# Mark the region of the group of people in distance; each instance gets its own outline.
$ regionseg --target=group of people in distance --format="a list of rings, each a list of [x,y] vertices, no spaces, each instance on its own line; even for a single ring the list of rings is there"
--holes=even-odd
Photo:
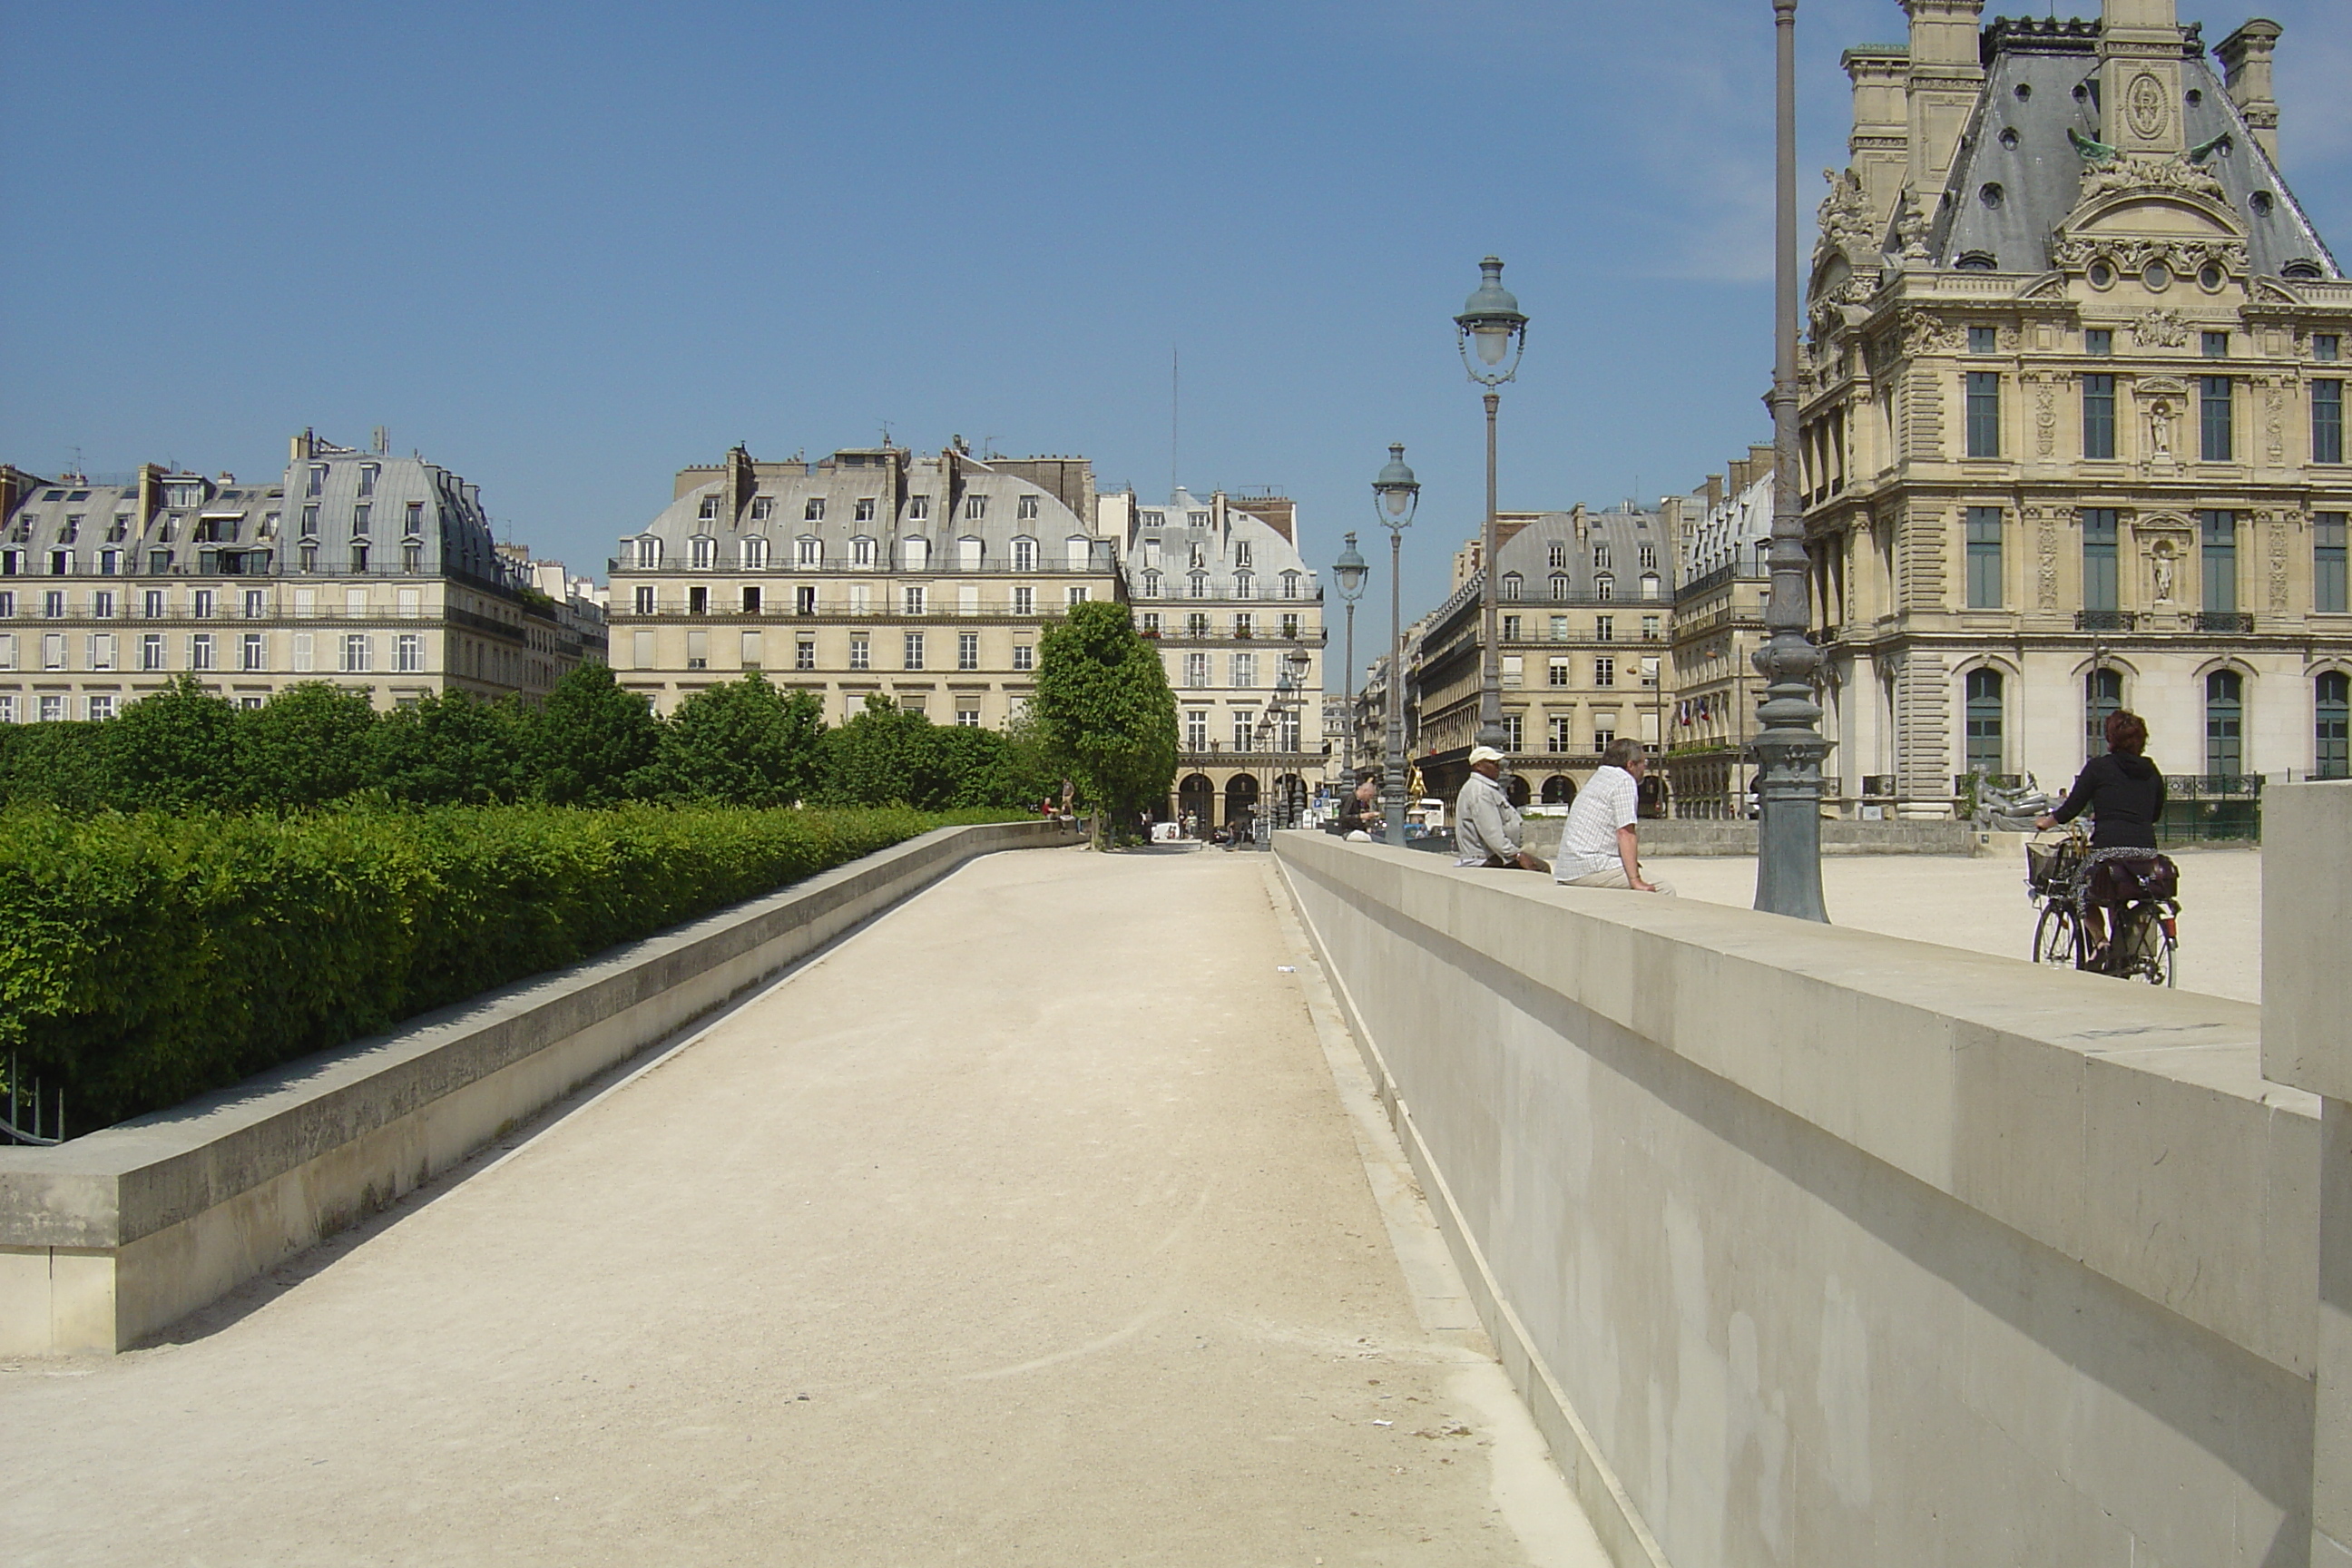
[[[1456,867],[1550,872],[1561,885],[1673,894],[1672,886],[1645,878],[1639,858],[1639,788],[1649,764],[1643,742],[1621,736],[1604,749],[1601,764],[1570,805],[1554,866],[1526,848],[1524,820],[1500,782],[1505,754],[1490,746],[1475,746],[1469,756],[1471,776],[1464,783],[1455,807]],[[2129,711],[2116,711],[2104,723],[2108,752],[2085,765],[2063,805],[2036,824],[2045,830],[2073,820],[2087,809],[2094,815],[2091,860],[2147,857],[2156,851],[2155,826],[2165,802],[2164,777],[2144,755],[2148,732],[2143,720]],[[1342,812],[1342,826],[1370,837],[1379,820],[1376,781],[1361,782]]]

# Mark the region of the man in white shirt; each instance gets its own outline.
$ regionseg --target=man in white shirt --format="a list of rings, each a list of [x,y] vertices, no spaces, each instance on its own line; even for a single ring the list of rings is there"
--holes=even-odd
[[[1556,880],[1562,884],[1673,894],[1672,887],[1645,880],[1641,874],[1638,853],[1639,782],[1647,771],[1643,743],[1628,737],[1613,740],[1604,752],[1602,763],[1574,801],[1565,824],[1556,862]]]

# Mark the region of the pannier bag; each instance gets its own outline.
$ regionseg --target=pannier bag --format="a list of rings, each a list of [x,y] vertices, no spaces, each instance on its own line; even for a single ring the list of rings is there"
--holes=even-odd
[[[2111,904],[2156,900],[2169,900],[2178,898],[2179,868],[2168,856],[2150,856],[2104,859],[2093,867],[2086,896],[2094,902]]]

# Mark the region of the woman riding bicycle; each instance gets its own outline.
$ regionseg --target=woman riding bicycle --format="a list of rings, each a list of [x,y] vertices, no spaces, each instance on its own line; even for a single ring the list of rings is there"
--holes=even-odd
[[[2109,751],[2084,767],[2064,802],[2055,811],[2037,818],[2037,827],[2046,830],[2073,820],[2088,807],[2095,819],[2090,853],[2084,868],[2085,887],[2091,868],[2105,859],[2145,859],[2158,853],[2155,827],[2167,796],[2162,773],[2144,757],[2147,731],[2145,721],[2133,712],[2119,710],[2105,718],[2105,736]],[[2084,901],[2080,911],[2095,946],[2104,949],[2108,939],[2099,907]]]

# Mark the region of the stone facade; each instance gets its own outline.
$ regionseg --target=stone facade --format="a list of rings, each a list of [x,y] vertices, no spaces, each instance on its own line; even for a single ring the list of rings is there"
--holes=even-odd
[[[538,698],[580,661],[604,658],[601,612],[583,595],[541,594],[496,543],[474,484],[419,458],[338,447],[306,431],[294,438],[283,479],[266,484],[148,466],[113,481],[72,475],[48,480],[10,467],[0,477],[0,722],[105,719],[184,673],[237,704],[255,708],[289,685],[319,679],[366,693],[382,709],[449,690]]]
[[[828,723],[851,718],[872,694],[941,722],[1004,727],[1033,694],[1038,639],[1050,621],[1077,601],[1122,599],[1117,541],[1096,532],[1092,472],[1083,458],[979,459],[957,444],[933,457],[894,447],[843,450],[817,460],[757,461],[738,447],[720,464],[679,470],[673,502],[643,530],[623,538],[611,567],[609,604],[616,678],[667,714],[690,692],[758,671],[782,688],[817,693]]]
[[[2111,0],[2102,22],[1998,21],[1979,31],[1977,0],[1910,0],[1911,46],[1851,49],[1854,159],[1822,205],[1801,377],[1801,484],[1824,676],[1824,728],[1845,811],[1877,795],[1912,816],[1948,814],[1964,773],[2031,774],[2060,787],[2095,750],[2095,723],[2119,703],[2148,718],[2152,755],[2193,795],[2247,794],[2257,781],[2343,772],[2352,619],[2346,612],[2345,523],[2352,503],[2342,416],[2352,289],[2279,173],[2269,67],[2277,27],[2252,21],[2219,47],[2221,72],[2168,0]]]
[[[1708,819],[1742,818],[1749,813],[1755,765],[1749,748],[1763,682],[1751,660],[1765,638],[1762,612],[1769,587],[1766,563],[1774,493],[1771,448],[1759,446],[1728,466],[1727,477],[1711,476],[1703,489],[1682,500],[1679,582],[1675,589],[1664,762],[1675,817]]]

